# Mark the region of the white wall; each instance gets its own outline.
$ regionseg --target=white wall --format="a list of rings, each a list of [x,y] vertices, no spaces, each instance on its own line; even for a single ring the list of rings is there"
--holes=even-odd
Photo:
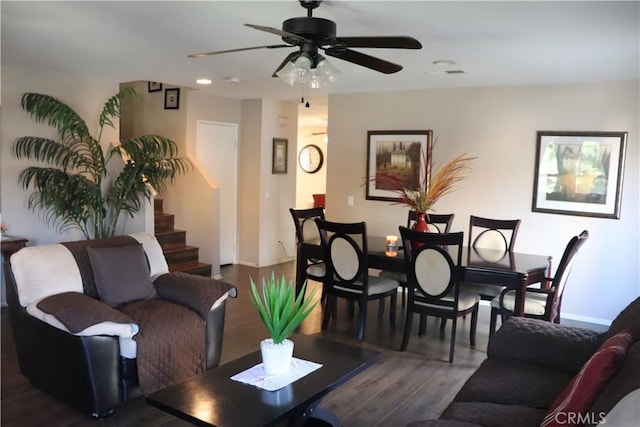
[[[368,130],[432,129],[438,141],[434,153],[436,166],[463,152],[479,157],[473,164],[473,176],[462,183],[457,191],[443,198],[435,207],[437,212],[456,214],[452,230],[466,232],[470,214],[489,217],[523,219],[515,251],[553,255],[556,265],[569,238],[587,228],[591,237],[578,256],[563,299],[563,317],[607,323],[629,302],[640,294],[639,207],[639,153],[638,146],[640,130],[639,81],[603,84],[515,87],[469,88],[330,95],[328,129],[331,139],[327,149],[331,160],[327,165],[327,217],[339,221],[367,221],[370,234],[397,234],[397,226],[405,221],[407,208],[383,202],[365,200],[366,152]],[[620,220],[536,213],[531,212],[536,136],[538,130],[627,131],[628,137],[621,215]],[[355,206],[347,207],[347,196],[355,196]]]

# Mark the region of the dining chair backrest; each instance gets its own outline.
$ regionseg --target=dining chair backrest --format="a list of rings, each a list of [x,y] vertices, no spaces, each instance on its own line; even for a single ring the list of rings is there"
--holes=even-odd
[[[517,234],[521,221],[520,219],[511,220],[493,219],[479,217],[471,215],[469,224],[468,243],[468,247],[500,250],[506,252],[512,252],[514,248]]]
[[[427,223],[429,227],[429,232],[442,233],[449,233],[452,225],[455,214],[432,214],[428,214]],[[410,228],[415,221],[417,216],[416,211],[410,209],[408,213],[407,224],[407,228]]]
[[[297,243],[306,242],[315,242],[319,241],[318,229],[315,223],[315,219],[318,218],[324,220],[325,218],[324,209],[320,207],[315,208],[303,209],[296,209],[290,208],[289,210],[293,218],[296,232]]]
[[[561,303],[563,292],[569,275],[574,263],[576,254],[584,244],[590,235],[586,229],[580,235],[572,237],[572,239],[568,242],[551,283],[551,287],[554,289],[553,302],[552,311],[557,314],[557,308]]]
[[[416,298],[415,293],[416,289],[420,292],[419,297],[431,303],[440,303],[444,305],[452,305],[453,301],[445,302],[441,301],[443,297],[449,295],[454,291],[456,301],[459,290],[460,271],[463,241],[463,232],[449,233],[426,233],[409,229],[401,226],[399,228],[405,253],[405,262],[407,266],[407,276],[410,301]]]
[[[366,223],[362,222],[354,223],[339,223],[316,219],[317,226],[324,251],[327,265],[327,279],[325,283],[332,287],[336,286],[361,291],[366,294],[368,281]]]

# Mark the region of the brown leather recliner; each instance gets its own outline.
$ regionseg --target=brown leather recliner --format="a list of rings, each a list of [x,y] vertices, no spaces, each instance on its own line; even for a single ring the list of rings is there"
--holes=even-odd
[[[5,265],[8,306],[21,373],[35,386],[71,405],[98,418],[106,417],[127,400],[155,391],[217,366],[221,354],[227,296],[236,297],[236,288],[227,282],[184,273],[169,273],[160,247],[154,236],[139,233],[134,235],[23,248],[12,256],[10,265]],[[161,354],[167,351],[177,352],[182,356],[167,358]],[[147,271],[148,277],[141,277],[141,271]]]

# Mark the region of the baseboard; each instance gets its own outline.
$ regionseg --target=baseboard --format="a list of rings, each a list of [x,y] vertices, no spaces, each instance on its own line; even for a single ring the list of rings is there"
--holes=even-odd
[[[577,321],[581,322],[594,324],[606,326],[611,326],[612,320],[597,318],[586,316],[578,315],[567,313],[561,313],[561,319],[565,319]]]
[[[561,312],[561,319],[565,319],[579,322],[595,324],[595,325],[610,326],[612,322],[612,320],[591,317]],[[481,300],[479,304],[483,306],[491,307],[490,306],[491,301],[485,300]]]

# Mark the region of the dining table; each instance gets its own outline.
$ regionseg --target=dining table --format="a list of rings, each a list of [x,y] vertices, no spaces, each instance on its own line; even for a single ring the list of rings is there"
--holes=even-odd
[[[524,296],[528,286],[540,283],[541,287],[545,286],[551,265],[552,257],[547,255],[512,252],[480,248],[471,248],[464,245],[462,254],[461,275],[461,281],[504,286],[515,291],[515,309],[514,314],[520,316],[524,315]],[[402,273],[406,272],[406,265],[402,246],[388,247],[386,237],[373,235],[367,237],[368,268],[393,271]],[[298,294],[306,280],[306,270],[310,260],[324,260],[324,251],[319,241],[298,242],[296,264],[296,290]]]

